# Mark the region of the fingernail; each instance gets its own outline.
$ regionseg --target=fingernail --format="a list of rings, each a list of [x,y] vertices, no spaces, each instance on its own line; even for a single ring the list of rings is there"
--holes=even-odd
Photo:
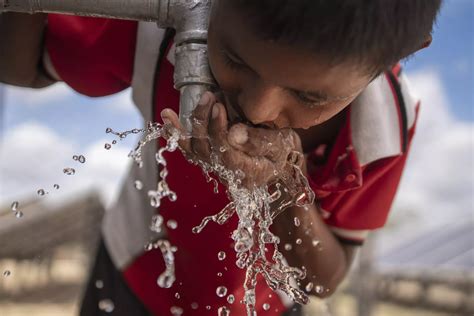
[[[204,92],[206,93],[203,93],[199,102],[199,105],[205,105],[209,103],[210,101],[210,97],[208,92]]]
[[[213,106],[212,111],[212,118],[214,119],[218,117],[219,113],[219,109],[217,105],[217,104]]]
[[[170,123],[170,120],[167,118],[165,113],[163,113],[167,110],[165,110],[161,112],[160,115],[164,124],[166,124]]]

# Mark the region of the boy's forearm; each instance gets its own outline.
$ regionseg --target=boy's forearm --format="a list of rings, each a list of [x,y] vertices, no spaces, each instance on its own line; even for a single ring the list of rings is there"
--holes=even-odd
[[[43,50],[43,35],[46,23],[46,14],[36,14],[32,15],[28,14],[9,12],[0,14],[0,82],[20,86],[39,88],[52,84],[54,81],[47,77],[40,69],[41,61]]]
[[[291,266],[301,267],[304,266],[307,271],[307,278],[301,282],[304,288],[311,281],[314,285],[311,294],[321,297],[326,297],[331,295],[347,273],[351,263],[353,255],[352,250],[349,250],[342,246],[325,224],[316,209],[315,204],[307,210],[301,208],[293,207],[286,210],[275,219],[273,227],[274,231],[280,238],[280,250],[285,256]],[[300,224],[297,228],[294,222],[295,217],[299,218]],[[291,250],[285,250],[285,244],[291,244]],[[315,287],[318,285],[324,288]]]

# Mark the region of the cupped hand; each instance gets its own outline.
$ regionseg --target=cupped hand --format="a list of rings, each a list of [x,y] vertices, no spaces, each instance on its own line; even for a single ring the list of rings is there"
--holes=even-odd
[[[186,157],[195,162],[203,162],[209,164],[217,163],[210,157],[217,157],[219,164],[234,172],[238,170],[242,171],[245,176],[241,181],[244,186],[248,188],[274,182],[280,173],[288,168],[288,159],[293,152],[303,152],[299,136],[292,129],[271,129],[254,127],[240,123],[229,126],[226,109],[222,103],[218,102],[215,95],[210,92],[205,92],[202,97],[191,118],[192,130],[191,135],[181,138],[179,144]],[[164,124],[169,123],[181,131],[182,135],[188,134],[181,124],[178,116],[172,109],[164,109],[161,113]]]

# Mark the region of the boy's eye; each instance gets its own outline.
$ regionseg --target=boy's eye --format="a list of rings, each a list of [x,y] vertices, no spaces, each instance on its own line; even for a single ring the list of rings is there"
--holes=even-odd
[[[231,57],[227,53],[223,52],[224,61],[227,66],[232,69],[236,70],[240,69],[245,68],[245,65],[243,64]]]
[[[307,95],[303,92],[299,91],[293,91],[293,92],[297,98],[307,106],[311,108],[315,107],[320,106],[326,103],[326,102],[320,99],[316,99],[311,97]]]

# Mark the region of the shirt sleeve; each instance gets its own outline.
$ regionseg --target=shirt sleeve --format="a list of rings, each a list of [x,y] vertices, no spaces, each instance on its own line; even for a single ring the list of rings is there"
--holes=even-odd
[[[48,24],[45,36],[45,45],[53,67],[61,79],[79,93],[89,96],[104,96],[118,92],[130,86],[133,70],[134,57],[136,38],[137,22],[130,21],[48,14]]]
[[[361,186],[355,189],[337,192],[332,192],[325,195],[318,200],[320,212],[325,222],[336,236],[344,242],[352,244],[362,244],[370,231],[384,226],[388,217],[391,206],[397,191],[398,187],[407,158],[409,149],[414,132],[415,126],[408,133],[409,144],[406,152],[398,156],[385,158],[371,163],[362,168],[362,177],[363,181]]]

